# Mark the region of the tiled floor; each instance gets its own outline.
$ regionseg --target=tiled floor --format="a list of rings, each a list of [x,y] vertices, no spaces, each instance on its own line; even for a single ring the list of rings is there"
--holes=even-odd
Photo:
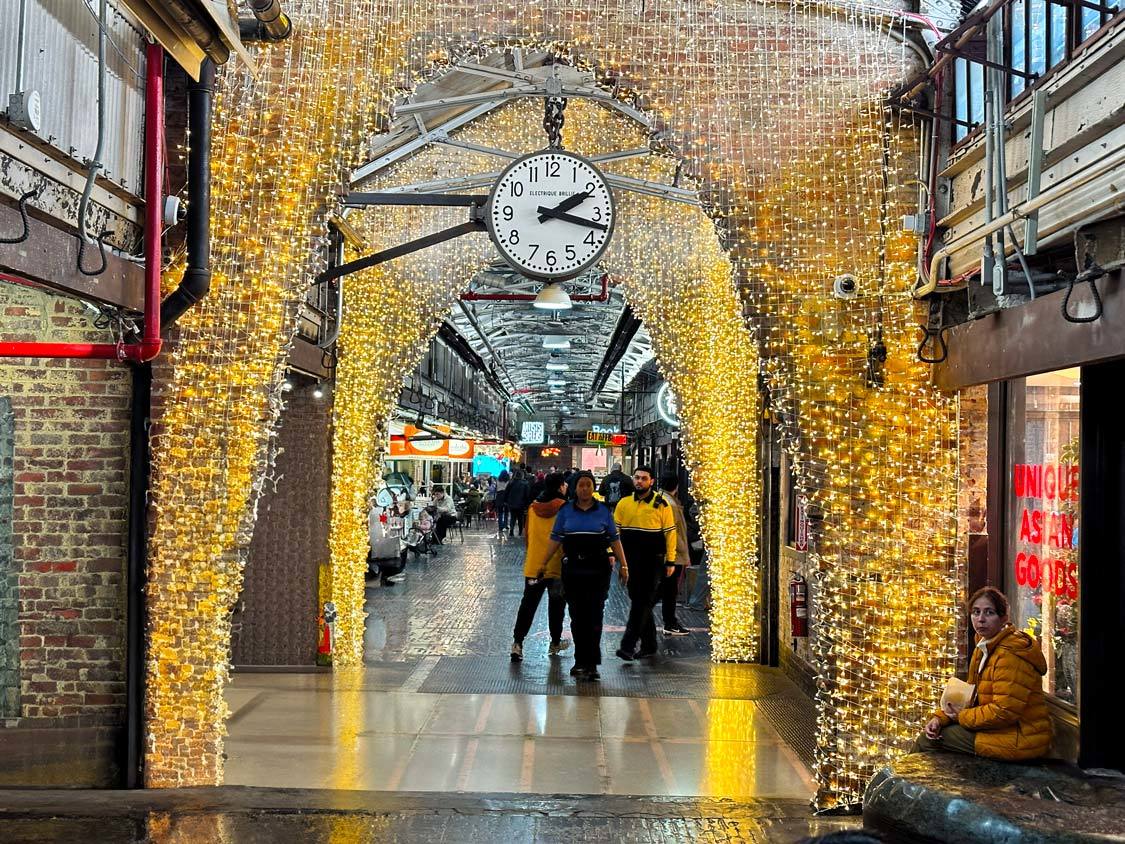
[[[815,788],[805,766],[753,699],[794,690],[778,672],[754,666],[710,664],[704,615],[685,613],[680,620],[696,630],[691,637],[668,640],[661,656],[650,664],[623,664],[612,655],[627,611],[627,598],[616,587],[607,608],[603,683],[581,688],[567,675],[572,659],[550,660],[546,654],[545,605],[527,642],[525,663],[513,666],[507,659],[512,623],[521,593],[522,544],[469,533],[464,544],[446,545],[431,561],[410,567],[406,582],[390,589],[368,589],[367,666],[350,671],[298,674],[238,673],[227,691],[232,714],[227,742],[227,784],[411,792],[457,792],[807,799]]]

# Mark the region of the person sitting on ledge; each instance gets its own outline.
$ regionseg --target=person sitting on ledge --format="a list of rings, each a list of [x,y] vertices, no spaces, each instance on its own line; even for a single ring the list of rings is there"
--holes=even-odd
[[[1000,760],[1027,760],[1045,756],[1051,744],[1052,734],[1042,683],[1047,668],[1040,642],[1009,624],[1009,604],[1003,593],[992,587],[984,587],[973,594],[968,603],[977,643],[970,662],[968,683],[976,686],[971,699],[962,709],[949,704],[930,719],[913,747],[914,752],[944,749]]]

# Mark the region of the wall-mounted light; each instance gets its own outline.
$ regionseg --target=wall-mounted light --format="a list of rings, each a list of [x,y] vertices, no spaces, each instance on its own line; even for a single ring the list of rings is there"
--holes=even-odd
[[[280,389],[284,392],[289,392],[293,390],[294,386],[292,382],[286,377],[280,384]]]
[[[313,398],[318,400],[324,398],[325,393],[322,387],[318,384],[314,389],[312,393]]]

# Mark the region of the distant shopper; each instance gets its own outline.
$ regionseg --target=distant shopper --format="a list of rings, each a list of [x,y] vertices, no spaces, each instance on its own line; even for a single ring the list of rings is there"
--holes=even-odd
[[[630,477],[623,472],[621,463],[615,463],[612,467],[612,471],[603,479],[599,491],[604,501],[612,508],[621,500],[634,492],[634,485]]]
[[[683,507],[678,499],[679,477],[675,474],[668,474],[661,478],[660,486],[661,491],[673,511],[676,534],[675,559],[667,562],[674,562],[672,574],[665,576],[661,586],[661,593],[663,632],[664,636],[686,636],[690,632],[680,624],[676,617],[676,603],[680,584],[685,568],[690,565],[690,554],[688,540],[688,528]]]
[[[510,473],[506,470],[502,470],[497,478],[495,504],[497,515],[497,525],[498,533],[502,534],[508,528],[509,518],[509,510],[507,504],[507,490],[510,483]]]
[[[968,704],[963,706],[948,703],[930,719],[914,746],[916,752],[941,748],[1001,760],[1035,759],[1046,754],[1051,744],[1051,724],[1042,687],[1042,680],[1047,668],[1040,642],[1009,624],[1009,604],[1003,593],[992,587],[985,587],[973,593],[968,605],[977,643],[970,662],[968,681],[974,687]]]
[[[544,490],[546,483],[547,474],[539,470],[534,477],[534,480],[530,483],[529,492],[529,500],[533,502],[537,500]]]
[[[564,505],[559,511],[546,549],[538,561],[540,567],[545,568],[549,557],[563,548],[562,579],[570,615],[576,662],[570,674],[583,682],[600,680],[598,668],[601,662],[601,639],[605,602],[608,596],[612,567],[609,554],[610,547],[620,565],[619,575],[623,583],[628,583],[627,559],[610,508],[594,499],[594,478],[588,473],[580,473],[576,481],[577,495],[575,500]]]
[[[614,511],[614,519],[621,533],[621,539],[631,567],[628,589],[631,605],[625,632],[616,655],[626,661],[654,656],[658,650],[653,612],[664,577],[673,575],[676,552],[676,530],[673,510],[664,495],[654,489],[652,471],[648,466],[639,466],[633,474],[634,493],[620,500]],[[635,650],[640,641],[640,651]]]
[[[489,477],[487,487],[484,498],[485,518],[490,519],[495,518],[496,514],[495,504],[497,491],[497,480],[493,477]]]
[[[522,535],[524,531],[524,524],[527,508],[530,501],[529,493],[530,487],[523,470],[516,470],[507,490],[507,504],[509,511],[509,536],[511,537],[516,530]]]
[[[376,561],[382,586],[391,586],[405,579],[405,570],[413,526],[413,520],[411,506],[405,495],[400,498],[392,494],[393,505],[384,512],[378,520],[381,527],[382,541],[378,551],[379,557]],[[369,520],[369,532],[373,530]]]
[[[436,518],[435,533],[439,543],[443,543],[449,528],[457,523],[458,519],[454,502],[445,492],[442,486],[434,486],[431,502],[436,512]]]
[[[515,623],[511,656],[513,663],[523,659],[523,642],[532,625],[544,592],[548,594],[548,624],[551,640],[549,656],[557,656],[570,647],[570,641],[561,639],[565,613],[565,602],[562,578],[562,548],[547,556],[546,552],[557,514],[566,501],[566,488],[562,474],[552,474],[545,479],[543,491],[531,505],[527,514],[527,547],[524,570],[524,592]],[[545,567],[539,566],[545,556],[547,560]]]

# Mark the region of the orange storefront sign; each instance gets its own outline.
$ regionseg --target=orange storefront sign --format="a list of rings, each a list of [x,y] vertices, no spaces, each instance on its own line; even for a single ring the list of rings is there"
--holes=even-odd
[[[475,441],[444,437],[437,434],[448,435],[452,432],[449,426],[433,425],[431,430],[421,430],[409,424],[404,426],[403,434],[392,434],[390,438],[390,457],[445,457],[458,460],[471,460],[475,454]]]

